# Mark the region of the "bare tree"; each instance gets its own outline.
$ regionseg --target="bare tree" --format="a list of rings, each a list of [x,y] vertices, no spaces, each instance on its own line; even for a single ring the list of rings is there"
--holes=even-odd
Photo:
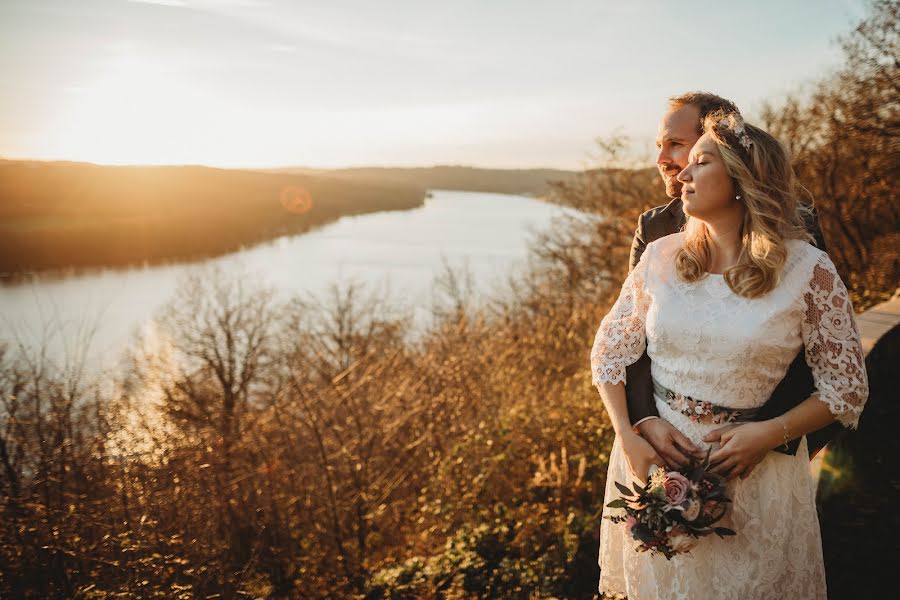
[[[278,450],[292,470],[291,480],[312,484],[317,493],[307,496],[306,518],[317,521],[308,533],[322,529],[319,539],[334,551],[320,558],[342,572],[347,583],[358,592],[365,582],[367,565],[371,562],[371,537],[377,534],[382,541],[400,533],[386,523],[402,514],[397,503],[422,475],[412,439],[420,408],[415,402],[421,382],[412,367],[412,358],[404,341],[410,317],[387,296],[367,289],[355,281],[331,288],[325,299],[294,299],[286,310],[282,331],[285,386],[278,405],[272,412],[273,428],[280,433]]]
[[[215,430],[221,442],[224,461],[228,464],[231,449],[243,433],[244,420],[251,416],[255,393],[265,388],[267,371],[272,365],[272,339],[274,319],[273,291],[248,281],[243,273],[228,275],[217,268],[206,272],[189,274],[182,282],[173,299],[161,313],[159,321],[175,354],[180,374],[171,381],[166,389],[167,408],[174,419],[198,428]]]

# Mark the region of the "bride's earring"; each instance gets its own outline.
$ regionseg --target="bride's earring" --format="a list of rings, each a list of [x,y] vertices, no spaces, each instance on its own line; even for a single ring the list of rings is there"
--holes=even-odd
[[[741,196],[740,195],[736,195],[735,198],[735,200],[740,200],[741,198]]]

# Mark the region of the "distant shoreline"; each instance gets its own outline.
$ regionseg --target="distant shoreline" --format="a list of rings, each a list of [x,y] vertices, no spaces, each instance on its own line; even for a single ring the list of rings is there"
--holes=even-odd
[[[357,167],[334,169],[313,169],[302,167],[284,167],[265,170],[265,172],[330,176],[353,181],[385,181],[415,185],[429,189],[509,194],[539,197],[548,194],[551,190],[551,182],[571,182],[582,172],[544,168],[522,169],[491,169],[453,165],[449,165],[428,167]]]
[[[380,212],[389,212],[397,210],[410,210],[421,207],[421,204],[404,208],[378,209],[366,212],[341,215],[330,221],[317,223],[305,229],[287,232],[270,237],[257,239],[235,247],[214,253],[204,253],[186,256],[159,257],[151,260],[147,259],[140,262],[123,262],[112,264],[96,264],[74,265],[68,264],[37,269],[6,272],[0,272],[0,288],[4,285],[14,285],[26,282],[34,277],[40,277],[45,284],[49,280],[60,281],[73,277],[89,276],[109,272],[116,272],[140,269],[161,268],[196,263],[251,249],[260,245],[275,242],[284,237],[291,237],[304,234],[329,225],[346,216],[358,216]],[[428,196],[427,192],[423,199]]]
[[[236,170],[189,166],[105,166],[86,163],[0,160],[0,283],[13,284],[37,275],[63,278],[75,274],[179,264],[213,258],[290,235],[302,234],[344,216],[421,207],[432,189],[538,196],[547,195],[551,181],[574,179],[576,172],[551,170],[494,170],[465,167],[317,169]]]
[[[426,189],[417,186],[390,182],[355,182],[329,177],[222,170],[203,167],[120,167],[67,163],[4,162],[0,164],[0,280],[9,282],[36,273],[69,270],[77,272],[98,268],[122,268],[197,260],[219,256],[283,236],[302,233],[345,216],[387,210],[404,210],[423,205]]]

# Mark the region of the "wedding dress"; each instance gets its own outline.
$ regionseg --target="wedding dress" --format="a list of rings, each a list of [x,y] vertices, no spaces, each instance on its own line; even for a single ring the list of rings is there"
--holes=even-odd
[[[764,296],[750,300],[732,292],[722,275],[711,274],[697,282],[687,283],[678,278],[673,260],[684,239],[681,232],[650,242],[635,269],[629,275],[614,306],[601,322],[591,354],[593,384],[625,382],[626,366],[636,361],[647,347],[653,378],[672,391],[730,408],[749,409],[764,405],[799,351],[804,347],[819,397],[844,426],[855,428],[869,391],[860,339],[846,289],[827,254],[804,241],[788,240],[788,257],[778,285]],[[809,599],[826,597],[824,562],[805,437],[794,456],[771,451],[746,478],[728,481],[728,493],[734,503],[719,525],[736,530],[737,536],[704,538],[688,553],[671,559],[634,550],[636,542],[625,531],[625,524],[601,520],[599,591],[612,597],[635,599]],[[722,425],[695,421],[657,396],[655,402],[660,415],[704,450],[711,445],[701,437]],[[613,483],[634,481],[617,437],[610,452],[603,515],[620,512],[605,505],[621,495]]]

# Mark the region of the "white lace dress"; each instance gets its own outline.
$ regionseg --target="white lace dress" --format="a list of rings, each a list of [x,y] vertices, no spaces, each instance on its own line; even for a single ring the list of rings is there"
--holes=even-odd
[[[679,232],[649,244],[636,267],[627,278],[616,303],[600,324],[591,354],[593,383],[626,381],[626,366],[636,361],[647,347],[654,379],[675,392],[731,408],[755,408],[764,404],[785,374],[794,357],[804,346],[819,397],[844,426],[855,427],[869,391],[859,336],[847,291],[827,254],[802,241],[788,241],[788,258],[779,286],[761,298],[747,299],[732,292],[721,275],[710,275],[695,283],[683,283],[675,272],[674,257],[684,238]],[[805,437],[795,457],[771,451],[746,479],[738,478],[727,483],[733,506],[720,525],[734,529],[738,535],[722,539],[714,535],[702,539],[690,553],[669,559],[634,550],[635,543],[622,524],[601,520],[599,592],[628,599],[809,599],[826,597],[824,562]],[[721,425],[694,422],[656,397],[658,413],[702,448],[710,446],[701,437]],[[621,495],[613,483],[634,481],[617,438],[610,454],[604,505]]]

